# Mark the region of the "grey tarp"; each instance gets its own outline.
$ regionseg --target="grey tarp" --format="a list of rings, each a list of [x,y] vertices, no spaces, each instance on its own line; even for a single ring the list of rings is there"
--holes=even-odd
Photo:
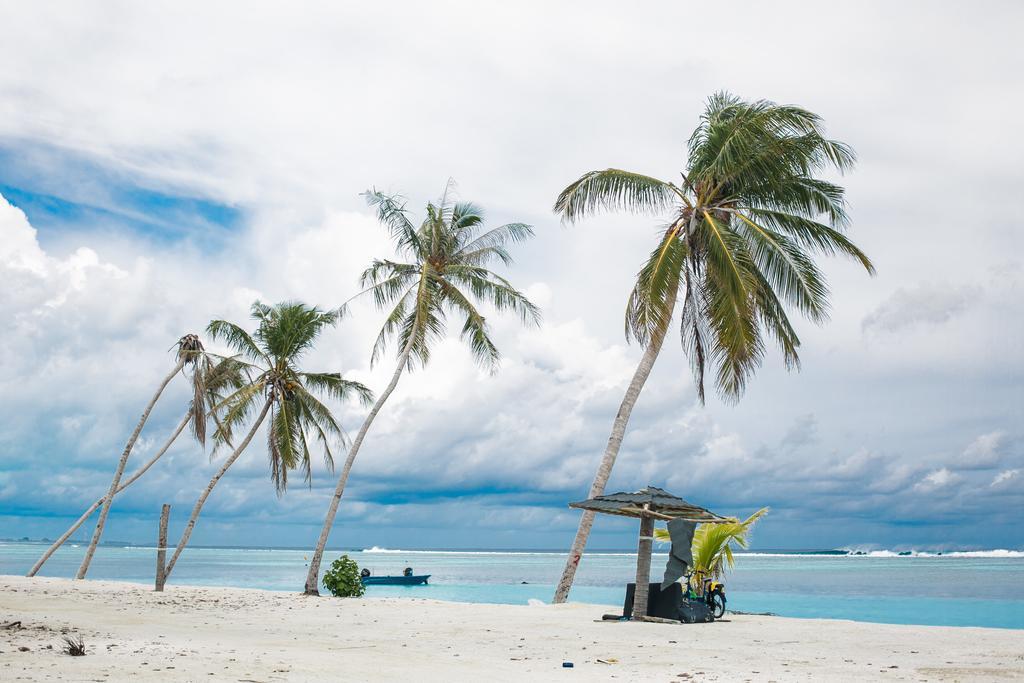
[[[667,522],[667,526],[671,540],[671,548],[661,588],[665,589],[686,574],[688,566],[692,566],[692,541],[697,524],[691,521],[677,518]]]

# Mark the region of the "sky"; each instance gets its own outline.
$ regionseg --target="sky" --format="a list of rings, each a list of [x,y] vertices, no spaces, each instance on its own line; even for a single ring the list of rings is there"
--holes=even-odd
[[[857,150],[857,168],[839,180],[848,190],[852,236],[878,266],[875,278],[847,260],[824,260],[832,291],[831,319],[821,326],[799,321],[803,370],[790,373],[771,352],[737,406],[712,397],[700,406],[678,338],[669,339],[635,411],[608,489],[631,491],[651,483],[720,513],[741,516],[771,506],[752,541],[760,548],[1018,548],[1024,546],[1024,237],[1013,203],[1023,183],[1024,52],[1017,45],[1024,7],[1014,2],[731,3],[481,2],[302,3],[0,3],[0,366],[0,537],[55,537],[106,489],[123,444],[154,388],[173,365],[172,344],[218,317],[246,324],[251,302],[297,300],[333,308],[356,294],[361,268],[393,251],[360,194],[371,187],[404,194],[417,217],[453,177],[459,197],[484,206],[491,226],[517,220],[535,226],[536,239],[517,247],[506,275],[544,310],[543,326],[526,329],[509,317],[489,315],[504,361],[494,376],[480,371],[455,335],[439,344],[428,367],[405,376],[376,421],[356,462],[330,542],[335,547],[450,548],[564,548],[579,519],[565,504],[585,498],[619,402],[641,352],[623,338],[622,315],[633,277],[655,240],[658,218],[608,214],[566,227],[550,210],[559,191],[585,171],[616,166],[671,180],[685,167],[685,143],[709,95],[719,90],[803,106],[823,116],[828,132]],[[263,442],[258,438],[212,494],[192,540],[199,544],[313,546],[335,482],[319,462],[310,487],[295,479],[284,496],[274,495]],[[172,504],[172,538],[221,459],[182,437],[147,475],[115,501],[105,539],[147,542],[155,538],[160,504]],[[393,355],[371,369],[370,350],[383,315],[365,300],[302,361],[309,369],[341,372],[380,391],[390,375]],[[128,466],[158,449],[185,409],[188,382],[178,377],[160,399]],[[601,518],[590,547],[627,548],[636,543],[633,521]],[[334,406],[352,435],[367,411],[355,404]]]

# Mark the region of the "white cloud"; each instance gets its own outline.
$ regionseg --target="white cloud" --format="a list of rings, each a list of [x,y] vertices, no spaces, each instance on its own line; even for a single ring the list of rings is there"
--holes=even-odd
[[[956,460],[954,465],[956,469],[989,469],[997,467],[1002,460],[1004,449],[1008,436],[1004,430],[997,430],[977,437],[966,447],[961,457]]]
[[[946,468],[941,468],[927,474],[914,488],[919,491],[924,492],[931,492],[937,490],[946,488],[960,481],[962,477]]]
[[[995,488],[1005,486],[1007,486],[1010,482],[1015,481],[1020,473],[1020,470],[1016,469],[1001,471],[994,477],[989,487]]]
[[[32,327],[33,321],[53,314],[71,298],[89,286],[102,286],[99,282],[123,279],[128,273],[109,263],[102,263],[94,250],[82,247],[64,259],[49,258],[37,243],[36,231],[29,223],[23,212],[0,195],[0,268],[3,268],[5,286],[0,294],[0,311],[12,313],[17,304],[16,324]]]
[[[863,319],[862,326],[865,331],[877,331],[894,333],[920,326],[939,326],[963,312],[980,297],[981,289],[971,286],[951,286],[947,284],[924,284],[911,288],[900,288],[885,301]]]

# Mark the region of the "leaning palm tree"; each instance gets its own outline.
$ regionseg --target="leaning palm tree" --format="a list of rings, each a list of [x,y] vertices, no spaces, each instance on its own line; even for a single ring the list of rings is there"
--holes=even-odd
[[[525,323],[540,323],[539,310],[507,280],[487,268],[495,259],[508,266],[513,260],[505,247],[533,236],[532,227],[521,223],[509,223],[485,231],[483,210],[474,204],[450,201],[453,183],[449,180],[439,204],[427,203],[426,217],[417,229],[410,221],[402,197],[374,191],[364,193],[370,206],[376,209],[378,218],[389,230],[398,251],[407,261],[375,260],[362,276],[362,283],[380,308],[392,307],[372,349],[371,364],[375,363],[392,340],[398,340],[398,360],[390,382],[375,402],[357,434],[343,466],[308,571],[304,593],[318,596],[317,580],[322,557],[353,462],[374,419],[395,388],[403,372],[428,362],[432,343],[444,337],[448,313],[464,319],[461,334],[481,366],[495,371],[500,357],[483,314],[473,301],[488,303],[498,311],[512,311]]]
[[[211,408],[223,399],[222,392],[227,389],[237,389],[241,387],[242,377],[240,364],[234,358],[223,358],[213,362],[205,352],[193,364],[193,373],[202,373],[198,376],[193,375],[193,395],[188,408],[176,427],[164,443],[145,464],[140,467],[118,486],[115,497],[140,478],[166,453],[188,425],[196,439],[204,447],[206,438],[206,417],[218,418]],[[96,500],[45,552],[25,576],[34,577],[48,560],[89,518],[108,499],[104,496]],[[197,417],[200,405],[207,414]]]
[[[626,309],[626,335],[645,347],[614,421],[608,442],[588,496],[602,495],[624,436],[629,417],[657,357],[674,314],[678,297],[682,295],[681,324],[683,348],[692,366],[698,397],[705,401],[705,370],[711,369],[721,397],[736,402],[762,360],[768,339],[777,342],[788,369],[798,367],[800,341],[788,317],[787,306],[818,324],[827,319],[828,287],[812,256],[846,254],[874,273],[870,260],[842,233],[847,221],[843,187],[817,176],[824,170],[844,171],[853,166],[854,154],[846,144],[825,137],[820,117],[803,109],[764,101],[746,102],[723,92],[710,98],[699,125],[689,140],[687,165],[679,184],[617,169],[589,172],[563,190],[553,209],[570,223],[601,210],[619,209],[669,217],[657,246],[640,270]],[[594,512],[584,512],[553,601],[565,602],[593,522]]]
[[[311,483],[311,454],[309,444],[314,438],[321,444],[326,465],[333,469],[332,441],[344,443],[344,432],[331,411],[315,394],[342,401],[354,396],[367,406],[372,400],[372,392],[360,383],[343,379],[339,373],[306,372],[299,369],[298,363],[324,330],[337,324],[342,315],[341,310],[325,311],[295,301],[269,306],[257,301],[251,306],[251,316],[257,323],[257,330],[251,335],[240,326],[224,320],[213,320],[206,329],[211,339],[223,341],[245,360],[249,381],[221,401],[214,409],[222,416],[213,436],[218,446],[230,443],[234,431],[256,415],[245,436],[224,461],[196,502],[186,526],[165,571],[168,578],[188,543],[202,509],[212,490],[248,446],[264,422],[269,420],[267,444],[272,480],[279,496],[286,490],[289,470],[301,469],[307,483]]]
[[[120,458],[107,493],[104,497],[102,506],[94,533],[76,575],[76,579],[84,579],[86,575],[103,532],[113,499],[117,491],[129,457],[138,438],[152,410],[165,389],[172,379],[188,365],[194,364],[203,352],[202,343],[196,334],[187,334],[177,342],[177,361],[171,372],[166,375],[151,398],[128,440]],[[205,416],[205,410],[201,405],[197,410]],[[193,372],[193,380],[202,374]]]

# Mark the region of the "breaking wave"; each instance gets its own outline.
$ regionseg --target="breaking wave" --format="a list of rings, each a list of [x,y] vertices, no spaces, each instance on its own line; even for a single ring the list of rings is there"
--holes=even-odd
[[[1000,549],[978,550],[954,550],[946,551],[924,550],[904,550],[900,551],[886,550],[874,550],[844,549],[843,557],[858,556],[881,558],[906,557],[928,558],[933,557],[989,558],[1024,558],[1024,551],[1020,550]]]

